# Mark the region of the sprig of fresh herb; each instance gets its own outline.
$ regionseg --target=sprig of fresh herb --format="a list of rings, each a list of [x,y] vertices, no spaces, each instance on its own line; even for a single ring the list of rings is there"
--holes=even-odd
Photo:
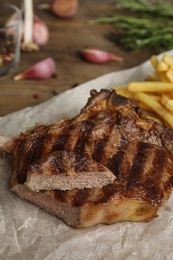
[[[152,3],[146,0],[118,0],[116,6],[119,9],[127,9],[133,11],[139,12],[153,13],[156,15],[163,16],[173,17],[173,8],[172,4],[162,0],[159,0],[155,1]]]
[[[148,48],[152,50],[159,51],[168,50],[173,48],[173,23],[172,19],[173,15],[173,6],[165,1],[158,1],[153,4],[150,3],[146,0],[122,0],[117,3],[118,10],[130,9],[132,15],[128,15],[108,14],[89,22],[91,23],[110,23],[115,25],[116,29],[116,33],[111,35],[111,39],[123,47],[127,50],[131,51],[140,49],[144,48]]]

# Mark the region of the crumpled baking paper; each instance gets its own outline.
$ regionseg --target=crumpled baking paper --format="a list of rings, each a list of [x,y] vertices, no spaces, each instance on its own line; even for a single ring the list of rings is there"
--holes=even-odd
[[[88,260],[92,259],[97,260],[143,260],[147,259],[158,260],[173,259],[173,195],[159,211],[159,217],[148,223],[121,222],[110,225],[106,225],[102,224],[84,229],[75,229],[68,226],[61,220],[55,216],[48,213],[27,201],[19,199],[9,188],[10,167],[9,162],[4,159],[0,159],[0,260],[24,260],[50,260],[54,259],[77,260]],[[107,74],[65,92],[37,106],[31,108],[27,108],[0,118],[0,135],[11,136],[15,135],[29,127],[33,126],[37,123],[49,123],[55,121],[64,116],[75,116],[85,104],[88,98],[91,89],[111,88],[114,86],[126,84],[131,80],[143,80],[153,70],[149,61],[148,61],[139,66],[123,71]],[[169,51],[168,54],[172,55],[173,51]]]

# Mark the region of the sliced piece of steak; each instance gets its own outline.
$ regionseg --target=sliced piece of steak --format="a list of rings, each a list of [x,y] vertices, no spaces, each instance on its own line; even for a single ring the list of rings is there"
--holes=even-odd
[[[24,184],[31,189],[36,191],[43,190],[56,190],[54,189],[63,190],[71,190],[75,188],[81,189],[86,188],[99,188],[109,183],[113,183],[116,177],[110,170],[91,158],[88,154],[79,154],[72,151],[56,151],[47,156],[44,157],[31,165],[28,170],[27,176],[27,180]]]

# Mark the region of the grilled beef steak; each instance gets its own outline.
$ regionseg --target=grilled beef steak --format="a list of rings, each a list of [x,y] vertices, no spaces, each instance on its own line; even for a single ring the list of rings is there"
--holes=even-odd
[[[157,209],[169,198],[173,184],[173,131],[146,117],[139,107],[135,106],[131,100],[116,94],[116,91],[102,90],[100,92],[92,91],[88,102],[79,115],[71,119],[66,118],[50,125],[41,125],[27,131],[5,143],[4,150],[14,155],[14,162],[11,180],[11,189],[20,197],[28,200],[63,219],[68,225],[79,228],[94,225],[100,223],[112,223],[125,220],[136,221],[148,221],[157,216]],[[78,175],[83,179],[75,189],[74,178],[64,180],[64,176],[71,177],[71,171],[73,177]],[[98,180],[99,176],[108,178],[111,183],[107,184]],[[93,182],[90,188],[86,178],[91,178]],[[57,180],[61,181],[61,175],[63,180],[61,184],[57,184]],[[99,184],[103,187],[98,188]]]

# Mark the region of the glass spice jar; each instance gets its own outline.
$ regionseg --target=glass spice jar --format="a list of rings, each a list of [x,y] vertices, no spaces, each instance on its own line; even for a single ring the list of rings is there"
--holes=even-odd
[[[0,76],[4,75],[8,73],[14,68],[16,67],[19,62],[20,58],[20,40],[21,10],[17,7],[11,4],[0,4]],[[14,19],[10,19],[13,15]]]

